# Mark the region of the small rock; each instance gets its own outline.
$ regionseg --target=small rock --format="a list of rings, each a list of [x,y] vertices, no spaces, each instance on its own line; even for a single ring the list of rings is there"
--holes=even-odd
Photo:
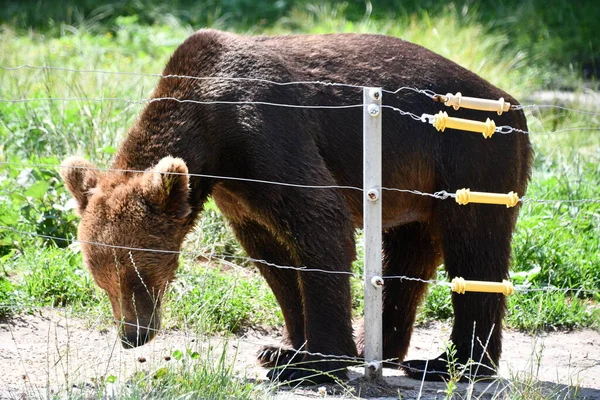
[[[327,395],[327,391],[326,387],[322,386],[318,388],[318,392],[320,397],[325,397]]]

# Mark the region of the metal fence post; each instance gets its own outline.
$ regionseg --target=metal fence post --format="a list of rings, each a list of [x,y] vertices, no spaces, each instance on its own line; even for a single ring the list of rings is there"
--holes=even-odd
[[[363,118],[363,169],[364,207],[363,211],[364,247],[364,288],[365,292],[364,307],[364,354],[366,363],[365,372],[366,377],[373,380],[382,378],[382,292],[383,282],[380,278],[382,274],[382,202],[381,198],[382,174],[382,119],[381,112],[382,92],[380,88],[372,88],[364,87],[363,94],[364,111]]]

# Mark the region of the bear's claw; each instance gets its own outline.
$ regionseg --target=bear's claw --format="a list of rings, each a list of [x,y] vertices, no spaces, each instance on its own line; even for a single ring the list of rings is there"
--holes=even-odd
[[[267,375],[268,379],[272,381],[310,385],[348,379],[346,367],[345,363],[338,361],[310,360],[305,360],[306,356],[297,352],[293,349],[288,349],[275,346],[265,346],[259,350],[257,357],[260,364],[266,368],[271,368]]]
[[[260,349],[257,355],[258,360],[261,366],[268,368],[274,368],[278,366],[284,366],[290,364],[291,362],[298,353],[292,349],[287,349],[275,346],[265,346]]]
[[[267,373],[267,377],[272,381],[276,381],[289,384],[312,385],[338,381],[348,381],[347,369],[338,362],[332,361],[322,361],[317,363],[307,362],[302,362],[295,364],[283,365],[272,369]]]

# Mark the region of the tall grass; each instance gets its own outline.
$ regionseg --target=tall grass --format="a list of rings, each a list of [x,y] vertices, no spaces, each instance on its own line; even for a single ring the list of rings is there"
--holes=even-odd
[[[586,0],[573,3],[557,0],[506,0],[502,2],[479,0],[454,0],[446,3],[433,0],[382,0],[375,2],[352,0],[341,3],[328,0],[287,0],[272,2],[256,2],[248,0],[177,0],[166,3],[158,0],[129,0],[109,3],[96,0],[42,0],[34,3],[5,2],[0,10],[0,23],[6,23],[21,30],[26,30],[32,27],[56,35],[75,29],[101,33],[120,30],[119,22],[124,18],[133,19],[141,25],[164,25],[176,21],[196,28],[207,26],[225,27],[241,31],[258,30],[275,25],[282,20],[298,22],[298,11],[337,8],[347,21],[354,23],[366,17],[392,25],[409,20],[428,20],[435,21],[451,13],[458,24],[468,26],[474,23],[485,28],[487,33],[506,35],[512,46],[535,56],[535,61],[547,65],[556,64],[565,70],[569,69],[592,76],[599,76],[600,42],[593,28],[600,18],[600,11],[593,0]],[[440,30],[440,34],[451,37],[452,32]]]

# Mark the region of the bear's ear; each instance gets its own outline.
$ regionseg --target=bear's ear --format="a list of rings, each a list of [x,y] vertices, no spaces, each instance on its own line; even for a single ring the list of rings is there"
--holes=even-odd
[[[91,190],[97,186],[99,173],[96,167],[91,163],[78,156],[70,157],[63,161],[60,168],[60,174],[66,186],[76,201],[78,205],[77,213],[81,216],[85,210],[87,206],[89,198],[92,194]]]
[[[174,215],[178,218],[186,218],[191,212],[191,208],[189,202],[189,184],[188,169],[185,163],[182,159],[168,156],[160,160],[158,164],[152,169],[144,174],[143,182],[145,195],[160,206],[164,212]]]

